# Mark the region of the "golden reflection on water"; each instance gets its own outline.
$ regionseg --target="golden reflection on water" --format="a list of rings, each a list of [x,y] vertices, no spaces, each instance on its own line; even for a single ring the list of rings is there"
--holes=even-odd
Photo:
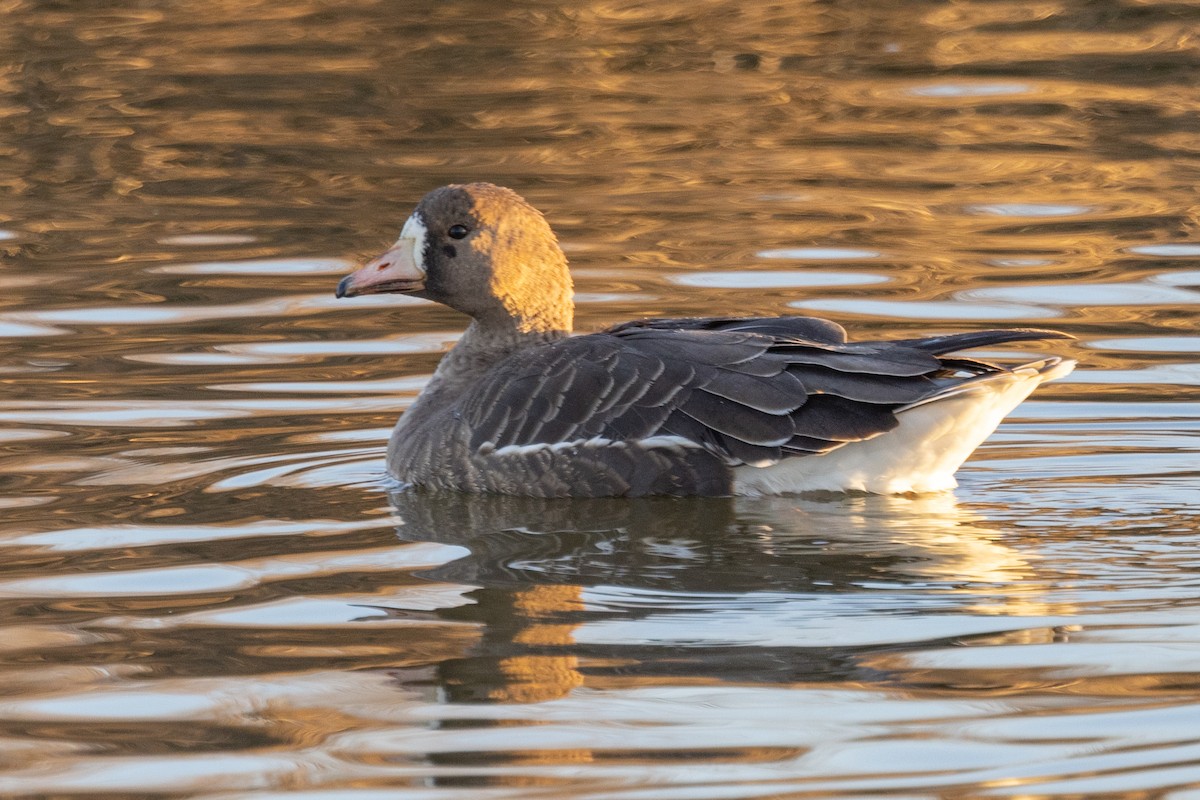
[[[1196,598],[1197,279],[1195,15],[1186,5],[1154,3],[726,3],[442,4],[257,0],[151,7],[122,0],[100,8],[7,0],[0,35],[0,302],[0,793],[9,796],[327,792],[499,797],[948,795],[1145,796],[1195,790]],[[865,338],[1008,325],[1054,326],[1079,337],[1050,349],[1082,360],[1082,370],[1027,403],[965,468],[955,496],[565,504],[383,493],[381,449],[390,427],[463,327],[453,311],[404,299],[340,302],[331,297],[337,272],[392,238],[418,196],[438,183],[479,179],[509,184],[546,211],[574,265],[584,330],[639,316],[822,313]]]
[[[1009,595],[962,609],[968,613],[1022,616],[1072,613],[1075,609],[1057,604],[1052,610],[1027,554],[1004,544],[1002,533],[986,528],[986,520],[959,508],[950,494],[920,498],[871,498],[856,514],[842,515],[846,508],[826,509],[819,503],[780,500],[773,503],[781,524],[798,527],[798,534],[812,536],[815,529],[834,536],[834,545],[853,549],[868,544],[898,551],[891,556],[909,564],[904,571],[915,580],[928,580],[976,599],[978,585],[1006,585]],[[628,503],[597,504],[549,503],[510,498],[429,498],[396,496],[405,537],[444,539],[446,530],[486,531],[485,536],[518,530],[554,537],[555,515],[561,515],[569,536],[585,525],[602,529],[611,525],[616,536],[652,547],[659,542],[676,541],[678,547],[697,547],[695,508],[673,509],[673,503],[660,504],[650,513],[629,510]],[[502,603],[488,603],[488,626],[498,628],[506,642],[528,651],[571,649],[579,626],[562,621],[589,609],[586,588],[573,585],[535,585],[514,589]],[[540,702],[566,695],[575,687],[593,685],[579,669],[579,657],[523,654],[498,659],[483,697],[493,702]],[[765,502],[740,500],[735,503],[717,502],[730,517],[732,528],[748,527],[761,548],[758,555],[764,562],[787,557],[787,531],[774,531],[760,520]],[[571,550],[529,543],[527,552],[514,540],[512,549],[485,548],[488,557],[477,559],[485,570],[520,561],[529,570],[539,549],[556,559],[567,557]],[[671,579],[672,591],[686,591],[688,570],[681,564]],[[606,573],[602,561],[587,566],[597,581],[626,571],[619,567]],[[463,527],[459,516],[491,521]],[[835,528],[823,523],[832,511],[839,516]],[[715,508],[711,505],[701,511],[710,522]],[[487,576],[476,573],[471,579],[489,583]],[[794,514],[813,518],[797,524]],[[452,518],[447,517],[447,505],[457,508]],[[752,561],[741,568],[755,569]],[[773,552],[783,544],[783,554]]]

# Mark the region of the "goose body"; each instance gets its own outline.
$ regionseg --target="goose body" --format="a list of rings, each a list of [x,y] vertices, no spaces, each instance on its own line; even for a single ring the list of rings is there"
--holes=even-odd
[[[400,291],[444,303],[473,317],[466,331],[393,431],[388,448],[388,470],[400,482],[431,489],[554,497],[764,494],[814,491],[925,492],[953,488],[955,471],[1010,411],[1043,382],[1069,373],[1074,362],[1053,357],[1008,368],[953,354],[965,349],[1065,336],[1052,331],[1012,329],[888,341],[848,341],[844,330],[833,322],[807,317],[656,319],[625,323],[598,333],[572,336],[572,286],[565,258],[543,216],[510,190],[484,183],[441,187],[422,199],[391,249],[339,283],[338,296]]]

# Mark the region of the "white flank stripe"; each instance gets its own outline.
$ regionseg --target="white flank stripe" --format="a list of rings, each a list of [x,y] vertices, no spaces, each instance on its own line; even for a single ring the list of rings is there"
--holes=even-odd
[[[645,448],[688,449],[697,449],[702,447],[699,444],[686,438],[672,435],[661,435],[633,441],[634,445]]]
[[[628,441],[614,440],[601,437],[557,442],[547,442],[519,445],[508,445],[494,450],[492,442],[484,443],[478,450],[479,455],[508,456],[520,456],[545,451],[554,452],[578,448],[625,447],[637,447],[645,449],[666,449],[677,450],[685,448],[700,448],[699,444],[678,436],[663,435]]]

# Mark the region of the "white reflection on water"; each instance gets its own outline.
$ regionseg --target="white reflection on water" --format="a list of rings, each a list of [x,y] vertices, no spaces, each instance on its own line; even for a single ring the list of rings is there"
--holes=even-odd
[[[314,433],[307,433],[299,434],[289,437],[289,441],[300,442],[325,443],[336,442],[362,442],[366,441],[377,442],[386,441],[391,435],[392,427],[384,428],[359,428],[347,430],[338,430]]]
[[[956,295],[971,302],[977,299],[1018,303],[1038,302],[1063,307],[1099,305],[1112,306],[1162,305],[1166,306],[1189,305],[1200,303],[1200,293],[1171,287],[1157,286],[1144,283],[1122,283],[1090,284],[1083,283],[992,287],[965,290]]]
[[[83,695],[77,694],[0,705],[0,711],[5,717],[41,719],[105,720],[120,721],[166,719],[183,719],[217,711],[224,702],[215,698],[198,695],[176,694],[158,689],[151,698],[144,692],[131,691],[95,692]]]
[[[610,292],[611,293],[587,292],[576,292],[573,299],[577,305],[617,303],[651,303],[657,300],[654,295]]]
[[[316,488],[324,486],[360,487],[382,492],[386,483],[384,461],[379,450],[372,448],[357,449],[330,453],[307,454],[302,458],[281,465],[231,474],[213,483],[205,489],[209,492],[233,491],[266,485],[300,488]],[[246,460],[239,464],[227,463],[225,467],[243,467],[250,461]]]
[[[1145,245],[1129,247],[1127,252],[1138,254],[1165,257],[1200,257],[1200,243],[1175,243],[1171,244]]]
[[[115,526],[104,528],[80,528],[12,535],[0,537],[0,548],[16,546],[44,548],[51,551],[66,552],[129,547],[143,547],[157,545],[266,536],[318,535],[339,533],[376,527],[382,524],[378,519],[370,518],[351,522],[340,522],[329,520],[308,520],[300,522],[272,520],[248,520],[228,525],[179,525]]]
[[[0,337],[34,337],[63,335],[70,332],[66,329],[5,320],[0,317]]]
[[[247,244],[257,241],[258,237],[246,234],[184,234],[163,237],[157,240],[159,244],[168,245],[193,246],[213,246]]]
[[[50,504],[55,502],[55,498],[50,496],[35,497],[25,496],[11,496],[0,498],[0,509],[6,509],[27,508]]]
[[[98,761],[88,761],[69,767],[60,767],[53,776],[13,773],[8,778],[0,777],[0,792],[22,793],[47,791],[74,793],[117,792],[141,793],[158,791],[172,793],[273,785],[308,769],[309,755],[277,755],[246,753],[163,755],[131,757],[111,757]]]
[[[59,438],[70,435],[65,432],[51,430],[8,428],[6,429],[0,429],[0,442],[6,443],[46,439]]]
[[[49,574],[41,577],[0,581],[0,597],[15,598],[168,596],[246,589],[266,582],[349,572],[391,571],[439,565],[463,555],[468,551],[460,546],[421,542],[400,546],[278,555],[269,558],[190,566],[167,567],[155,569],[112,570],[89,573]]]
[[[1200,271],[1176,271],[1174,272],[1162,273],[1154,275],[1148,277],[1147,280],[1153,283],[1171,286],[1179,286],[1191,288],[1200,288]]]
[[[330,311],[359,311],[367,307],[390,307],[426,305],[429,301],[401,294],[380,294],[354,298],[353,304],[337,300],[331,290],[328,294],[286,295],[245,303],[221,305],[196,305],[174,304],[103,307],[84,307],[17,312],[7,312],[0,317],[0,324],[10,320],[82,325],[104,325],[113,324],[136,325],[175,324],[222,319],[237,319],[265,316],[288,316]]]
[[[128,354],[121,357],[127,360],[142,363],[187,366],[237,365],[249,365],[267,363],[279,363],[294,359],[286,359],[282,358],[270,359],[248,355],[242,355],[226,352],[186,352],[182,353],[158,353]]]
[[[383,393],[390,394],[419,392],[429,380],[428,374],[421,376],[354,381],[288,381],[215,384],[206,388],[216,391],[250,392],[257,393],[323,393],[356,394]]]
[[[104,458],[68,457],[16,460],[4,466],[4,472],[74,472],[89,473],[72,480],[72,485],[87,486],[151,485],[221,474],[226,476],[204,487],[208,493],[259,486],[263,484],[312,487],[322,485],[369,486],[382,491],[383,459],[381,451],[373,446],[290,454],[246,455],[226,457],[201,457],[196,455],[175,461],[140,457],[136,452]]]
[[[756,252],[757,257],[768,259],[823,260],[854,260],[878,258],[882,255],[881,251],[853,248],[829,247],[798,247],[794,248],[773,249]]]
[[[675,274],[667,276],[668,281],[683,285],[712,288],[749,289],[865,285],[883,283],[890,279],[879,275],[859,273],[808,271],[763,271],[746,270],[742,271],[721,271]]]
[[[33,409],[26,403],[0,401],[0,421],[12,421],[39,424],[60,424],[85,426],[150,427],[174,427],[204,420],[270,415],[303,414],[332,411],[346,413],[345,399],[301,398],[274,398],[240,400],[217,400],[194,401],[185,406],[175,401],[127,400],[119,402],[103,401],[48,401]],[[362,397],[355,400],[353,412],[366,414],[403,409],[412,398],[392,397]]]
[[[1182,645],[1165,642],[1116,642],[1088,641],[1090,630],[1071,635],[1071,646],[1063,647],[1052,644],[989,645],[985,646],[926,649],[903,657],[906,667],[916,669],[958,670],[1009,669],[1040,669],[1065,679],[1082,675],[1143,675],[1150,663],[1156,673],[1193,673],[1196,668],[1197,648],[1191,644]],[[1175,619],[1181,637],[1193,642],[1200,631],[1200,624],[1184,625],[1184,619]]]
[[[324,628],[355,624],[407,626],[473,627],[472,623],[433,619],[411,612],[456,608],[473,602],[466,594],[477,587],[454,584],[423,583],[416,586],[391,588],[387,593],[367,594],[346,593],[331,597],[292,597],[265,603],[180,613],[164,619],[107,619],[104,624],[157,629],[196,626],[212,626],[246,628]],[[388,613],[389,609],[402,610],[406,613]],[[336,647],[339,643],[329,642],[328,647]]]
[[[267,259],[240,261],[191,263],[151,267],[146,272],[169,274],[207,275],[316,275],[341,274],[354,268],[354,263],[343,259],[325,258],[296,258],[292,259]]]
[[[971,214],[1008,217],[1057,217],[1081,215],[1095,210],[1094,207],[1082,205],[1050,204],[1037,203],[992,203],[966,206],[964,212]]]
[[[910,95],[918,97],[951,98],[987,97],[1009,95],[1026,94],[1031,91],[1031,85],[1023,83],[973,83],[955,82],[930,84],[910,88],[905,91]]]
[[[1024,267],[1045,266],[1060,262],[1057,262],[1049,259],[1033,258],[1006,258],[987,260],[985,263],[995,266],[1006,267]]]
[[[0,581],[0,598],[152,596],[229,591],[253,587],[259,580],[252,572],[233,565],[213,564],[209,565],[145,570],[120,570],[102,573],[58,576]]]
[[[1015,620],[1013,616],[970,615],[961,612],[961,601],[949,595],[940,599],[930,594],[906,593],[893,596],[886,603],[879,591],[861,597],[815,594],[809,597],[743,594],[733,598],[710,594],[694,613],[687,612],[689,597],[658,594],[647,598],[647,605],[670,607],[666,613],[588,623],[577,628],[573,637],[577,642],[595,644],[634,644],[677,647],[860,647],[898,643],[915,643],[954,637],[975,636],[1009,630],[1015,627],[1062,625],[1068,618],[1043,618]],[[609,593],[601,589],[589,589],[582,594],[583,601],[611,608],[636,600],[632,592]]]
[[[1136,384],[1151,385],[1155,384],[1189,386],[1200,385],[1200,363],[1186,363],[1182,364],[1154,364],[1134,369],[1093,369],[1073,374],[1066,379],[1069,383],[1094,384]]]
[[[1084,347],[1100,350],[1111,350],[1141,352],[1187,353],[1200,353],[1200,337],[1185,336],[1171,337],[1156,336],[1150,337],[1107,339],[1101,339],[1083,343]]]
[[[899,301],[832,298],[789,302],[789,307],[815,312],[832,312],[900,319],[1025,320],[1047,319],[1059,316],[1061,312],[1049,308],[1027,305],[948,301]]]
[[[329,356],[405,354],[414,353],[436,353],[449,349],[461,335],[461,331],[440,333],[414,334],[378,339],[344,340],[330,339],[307,341],[285,341],[251,342],[215,345],[212,352],[155,353],[128,354],[122,357],[133,362],[188,365],[239,364],[269,364],[308,361]]]

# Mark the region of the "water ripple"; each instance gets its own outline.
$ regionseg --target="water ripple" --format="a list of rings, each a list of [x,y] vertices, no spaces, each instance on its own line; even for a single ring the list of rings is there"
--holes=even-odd
[[[9,535],[0,538],[0,547],[36,547],[58,552],[67,552],[174,544],[185,542],[202,542],[251,537],[331,534],[378,527],[381,523],[377,520],[370,519],[351,522],[339,522],[328,520],[306,520],[301,522],[272,520],[247,521],[222,526],[188,525],[116,526],[105,528],[82,528]]]
[[[168,265],[153,267],[146,271],[153,273],[195,275],[334,275],[348,272],[356,266],[351,262],[340,259],[298,259],[265,259],[225,262],[206,262]]]
[[[915,97],[946,98],[955,99],[977,97],[990,97],[1029,94],[1032,88],[1029,84],[1021,83],[996,83],[980,82],[976,83],[948,82],[942,83],[927,84],[907,89],[907,93]]]
[[[93,427],[139,427],[156,428],[188,425],[205,420],[230,419],[271,415],[306,414],[321,412],[345,413],[346,399],[300,398],[281,398],[194,401],[185,405],[173,400],[81,401],[46,401],[33,408],[22,402],[0,401],[0,421]],[[409,401],[398,398],[375,398],[365,397],[354,400],[354,413],[374,413],[401,410]]]
[[[162,237],[156,241],[160,244],[166,245],[195,246],[199,247],[249,244],[258,241],[258,237],[246,234],[181,234]],[[165,269],[161,271],[169,271]]]
[[[729,289],[754,289],[867,285],[888,282],[888,278],[884,276],[858,273],[842,273],[811,271],[745,271],[732,271],[688,273],[668,276],[668,280],[681,285]]]
[[[756,254],[759,258],[782,260],[858,260],[878,258],[882,256],[881,252],[873,250],[838,247],[796,247],[792,248],[774,249],[760,251]]]
[[[820,4],[814,14],[782,3],[443,4],[432,18],[371,0],[274,3],[123,3],[73,15],[70,3],[6,3],[0,79],[0,305],[0,795],[408,800],[677,800],[781,797],[1196,796],[1200,573],[1196,489],[1200,484],[1197,331],[1195,12],[1181,2]],[[1080,337],[1008,349],[1079,356],[1081,369],[1020,405],[959,472],[960,487],[938,496],[550,500],[405,491],[385,476],[386,439],[465,321],[461,314],[405,297],[333,298],[337,278],[397,227],[428,188],[477,178],[513,186],[544,213],[570,251],[583,330],[648,316],[829,312],[865,339],[1049,324]]]
[[[175,566],[153,569],[113,570],[100,573],[72,573],[33,578],[0,580],[0,598],[53,598],[140,597],[207,594],[245,589],[265,582],[323,576],[341,572],[390,571],[439,565],[462,555],[462,548],[430,543],[411,543],[403,546],[364,550],[274,556],[269,559],[193,566]]]
[[[971,214],[1008,217],[1060,217],[1081,215],[1095,210],[1094,207],[1082,205],[1050,204],[1039,203],[994,203],[968,206],[964,210]]]
[[[1200,244],[1194,243],[1175,243],[1171,244],[1145,245],[1130,247],[1127,252],[1143,255],[1148,255],[1172,258],[1177,257],[1200,257]]]
[[[355,305],[340,301],[330,293],[315,295],[293,295],[269,298],[264,300],[224,305],[188,305],[178,304],[54,309],[40,311],[6,312],[0,320],[0,324],[13,320],[19,323],[46,323],[70,325],[157,325],[180,324],[223,319],[240,319],[256,317],[291,316],[333,311],[361,311],[365,308],[425,305],[430,301],[404,295],[392,294],[372,295],[355,299]]]
[[[828,299],[793,301],[788,306],[808,311],[839,313],[882,317],[894,319],[956,319],[979,320],[1030,320],[1047,319],[1059,316],[1061,312],[1050,308],[1012,303],[980,303],[975,301],[979,294],[963,293],[967,302],[955,300],[939,301],[900,301],[853,299]],[[1032,298],[1022,297],[1026,301]]]
[[[1200,293],[1185,290],[1138,283],[1088,284],[1083,283],[981,288],[960,292],[959,296],[969,301],[980,300],[1020,303],[1039,302],[1062,307],[1085,306],[1123,306],[1156,305],[1168,306],[1191,305],[1200,303]]]

